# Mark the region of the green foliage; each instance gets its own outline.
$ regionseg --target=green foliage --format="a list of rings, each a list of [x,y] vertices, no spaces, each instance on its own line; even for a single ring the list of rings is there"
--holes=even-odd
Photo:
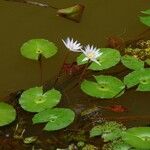
[[[43,57],[48,58],[56,54],[57,50],[57,48],[54,43],[47,41],[49,40],[41,39],[34,39],[30,40],[23,44],[21,48],[21,54],[25,57],[30,59],[37,60],[39,59],[40,55],[45,56]]]
[[[60,101],[61,97],[61,93],[58,91],[54,89],[50,90],[45,93],[43,93],[43,91],[42,87],[33,87],[35,88],[31,88],[23,92],[19,100],[19,102],[22,108],[27,111],[32,112],[38,112],[42,111],[47,108],[51,108],[57,105]]]
[[[90,132],[90,137],[101,136],[104,140],[106,142],[115,140],[121,137],[122,135],[122,131],[126,130],[126,129],[123,125],[113,121],[109,121],[111,122],[106,122],[100,125],[98,125],[92,128],[92,130]]]
[[[139,59],[132,56],[126,55],[124,55],[121,59],[121,63],[122,61],[123,65],[130,69],[134,70],[138,70],[142,68],[144,68],[144,61],[139,60]]]
[[[4,126],[11,123],[12,122],[16,119],[16,112],[14,108],[10,105],[6,103],[2,102],[0,102],[0,126]]]
[[[134,71],[130,73],[126,76],[124,78],[124,82],[127,86],[127,88],[130,88],[134,86],[138,85],[137,91],[150,91],[150,68],[145,68],[147,69],[143,69],[135,71]]]
[[[119,62],[121,57],[119,51],[114,49],[108,48],[102,48],[100,49],[103,54],[101,55],[99,60],[98,60],[101,65],[96,64],[98,63],[92,62],[91,65],[89,67],[89,69],[94,70],[102,70],[110,68],[114,66]],[[77,56],[77,61],[78,65],[86,64],[88,62],[86,61],[82,61],[84,58],[85,57],[84,54],[81,54],[78,58]]]
[[[122,137],[123,141],[124,141],[128,144],[134,147],[134,148],[148,150],[150,149],[150,127],[136,127],[128,129],[126,132],[125,131]]]
[[[125,87],[125,86],[122,82],[122,81],[117,78],[112,76],[107,76],[101,75],[99,76],[95,76],[95,78],[97,82],[90,81],[84,80],[81,85],[81,87],[82,91],[91,96],[99,98],[112,98],[116,96],[119,96],[117,95],[121,93],[119,92],[122,92]]]
[[[51,109],[47,109],[43,111],[40,112],[33,117],[33,119],[32,119],[34,124],[41,123],[43,123],[48,122],[44,128],[44,130],[51,131],[58,130],[66,127],[73,122],[74,118],[75,118],[75,114],[72,110],[65,108],[55,108]]]
[[[140,17],[140,21],[144,24],[150,27],[150,8],[149,10],[141,11],[141,13],[145,14],[146,15],[148,16],[142,16]]]

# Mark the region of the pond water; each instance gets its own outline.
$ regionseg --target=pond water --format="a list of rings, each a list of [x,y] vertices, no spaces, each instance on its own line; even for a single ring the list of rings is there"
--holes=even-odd
[[[107,37],[116,36],[128,41],[137,38],[139,34],[143,32],[146,28],[143,24],[140,23],[138,18],[141,10],[145,10],[150,8],[150,0],[116,0],[112,1],[108,0],[62,0],[45,0],[40,2],[45,2],[57,8],[64,8],[79,3],[83,4],[85,8],[80,24],[55,15],[57,10],[50,8],[45,8],[18,2],[14,2],[2,0],[0,2],[0,16],[1,20],[0,27],[0,56],[1,54],[0,65],[1,70],[0,79],[0,92],[1,100],[9,99],[14,100],[16,99],[16,94],[9,94],[24,89],[40,85],[40,74],[39,65],[37,62],[26,59],[20,55],[20,47],[24,42],[34,38],[44,38],[49,40],[55,42],[59,50],[56,56],[52,57],[51,59],[43,60],[42,64],[43,68],[43,83],[46,83],[46,88],[52,87],[54,79],[55,79],[61,67],[66,49],[61,40],[62,38],[73,37],[83,43],[91,43],[100,47],[105,47],[107,44]],[[61,79],[55,87],[65,92],[60,106],[70,107],[78,114],[83,110],[97,106],[104,106],[117,104],[125,106],[128,110],[128,112],[122,113],[113,113],[109,111],[104,111],[100,112],[99,117],[104,119],[121,121],[127,125],[130,126],[150,125],[150,113],[149,109],[150,101],[150,93],[135,92],[135,89],[131,89],[122,96],[116,99],[108,100],[104,101],[87,96],[77,87],[72,90],[66,90],[74,84],[77,79],[77,76]],[[29,149],[33,148],[33,144],[28,146],[17,140],[11,138],[15,127],[17,123],[17,121],[24,122],[22,128],[26,128],[25,136],[39,136],[39,141],[36,146],[44,150],[52,150],[58,147],[66,147],[71,141],[67,141],[64,137],[71,132],[74,134],[83,127],[88,129],[89,120],[83,121],[78,118],[72,126],[65,130],[50,133],[41,131],[43,126],[31,126],[31,115],[21,110],[18,105],[17,107],[19,112],[18,120],[12,125],[3,128],[0,139],[4,143],[0,150],[3,149],[10,150],[12,145],[16,150]],[[70,54],[70,58],[67,62],[72,62],[76,59],[74,55]],[[100,148],[101,143],[88,140],[89,141]],[[123,77],[124,72],[116,73],[116,76]],[[145,39],[150,36],[150,32],[144,35]],[[10,147],[4,148],[6,143],[10,143]],[[11,137],[4,137],[8,134]],[[117,69],[113,73],[118,71]]]

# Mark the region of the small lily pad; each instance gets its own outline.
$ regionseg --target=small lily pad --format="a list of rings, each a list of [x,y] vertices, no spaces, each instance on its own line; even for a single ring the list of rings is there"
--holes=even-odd
[[[79,23],[81,19],[84,9],[84,6],[80,4],[76,4],[78,5],[74,5],[74,6],[62,9],[59,9],[57,12],[59,16],[63,17],[76,22]]]
[[[14,108],[12,108],[14,107],[6,103],[2,102],[0,102],[0,126],[3,126],[9,124],[15,120],[16,118],[16,112]]]
[[[140,21],[144,24],[150,27],[150,16],[143,16],[145,17],[140,17]]]
[[[30,40],[23,44],[21,48],[21,54],[25,57],[30,59],[37,60],[39,59],[40,55],[45,56],[43,57],[48,58],[56,54],[57,50],[57,48],[53,42],[49,42],[48,40],[42,39],[34,39]]]
[[[150,68],[147,68],[145,69],[134,71],[130,73],[126,76],[125,75],[124,82],[127,86],[127,88],[130,88],[135,86],[138,85],[137,91],[150,91]]]
[[[133,128],[128,129],[125,133],[124,133],[122,137],[123,141],[124,141],[128,144],[134,147],[134,148],[148,150],[150,149],[150,127],[135,127]]]
[[[102,54],[99,59],[100,60],[98,60],[101,65],[96,64],[98,63],[92,62],[91,65],[90,64],[89,69],[94,70],[102,70],[110,68],[114,66],[118,63],[119,63],[121,56],[118,50],[113,49],[109,48],[100,48],[100,50],[102,53]],[[82,54],[77,58],[77,62],[79,66],[80,65],[87,63],[87,61],[82,62],[84,61],[82,61],[84,58],[85,57],[84,54]]]
[[[140,12],[144,14],[150,15],[150,9],[146,10]]]
[[[98,76],[95,76],[95,78],[97,82],[90,81],[84,80],[81,85],[81,89],[87,94],[94,97],[101,98],[112,98],[116,96],[118,96],[119,93],[122,92],[125,87],[125,86],[122,81],[117,78],[112,76],[107,76],[102,75]]]
[[[130,69],[134,70],[138,70],[142,68],[144,68],[144,61],[139,60],[139,59],[132,56],[126,55],[121,58],[121,63],[122,61],[123,65]]]
[[[31,88],[23,92],[19,100],[19,102],[22,108],[27,111],[32,112],[38,112],[42,111],[47,108],[51,108],[57,105],[60,101],[61,97],[61,93],[58,91],[54,89],[50,90],[45,93],[43,93],[43,91],[42,87],[33,87],[35,88]]]
[[[58,130],[66,127],[71,124],[74,120],[75,116],[75,114],[72,110],[65,108],[54,108],[52,109],[47,109],[41,112],[40,112],[34,116],[32,120],[34,124],[41,123],[43,123],[48,122],[44,128],[44,130],[51,131]]]

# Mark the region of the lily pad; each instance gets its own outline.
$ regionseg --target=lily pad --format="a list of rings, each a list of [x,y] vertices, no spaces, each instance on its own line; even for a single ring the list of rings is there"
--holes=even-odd
[[[98,60],[101,65],[96,64],[98,63],[92,62],[91,65],[90,64],[89,69],[94,70],[102,70],[110,68],[114,66],[118,63],[119,63],[121,56],[118,50],[113,49],[109,48],[100,48],[100,50],[102,53],[102,54],[99,59],[100,60]],[[87,63],[87,61],[82,62],[84,61],[82,61],[84,58],[85,57],[84,54],[82,54],[77,58],[77,62],[79,66],[80,65]]]
[[[140,12],[144,14],[150,15],[150,9],[146,10]]]
[[[140,17],[140,21],[144,24],[150,27],[150,16],[143,16],[145,17]]]
[[[150,127],[135,127],[133,128],[128,129],[125,133],[124,133],[122,137],[123,141],[124,141],[128,144],[134,147],[134,148],[148,150],[150,149]]]
[[[51,131],[58,130],[66,127],[71,124],[74,120],[75,116],[75,114],[72,110],[65,108],[54,108],[52,109],[47,109],[41,112],[40,112],[34,116],[32,120],[34,124],[41,123],[43,123],[48,122],[44,128],[44,130]]]
[[[58,91],[54,89],[50,90],[45,93],[43,93],[43,91],[42,87],[33,87],[35,88],[31,88],[23,92],[19,100],[19,102],[22,108],[27,111],[32,112],[38,112],[42,111],[47,108],[51,108],[57,105],[60,101],[61,97],[61,93]]]
[[[84,9],[84,6],[80,4],[76,4],[78,5],[74,5],[74,6],[62,9],[59,9],[57,12],[59,16],[63,17],[76,22],[80,22]]]
[[[125,86],[122,81],[117,78],[112,76],[107,76],[101,75],[99,76],[95,76],[95,78],[97,82],[90,81],[84,80],[81,85],[81,87],[82,91],[91,96],[99,98],[112,98],[116,96],[118,96],[118,93],[119,95],[121,91],[122,95],[124,93],[122,93],[124,88],[125,88]]]
[[[21,54],[25,57],[30,59],[37,60],[39,59],[40,55],[45,56],[43,57],[48,58],[56,54],[57,50],[57,48],[54,43],[47,41],[49,40],[41,39],[34,39],[30,40],[23,44],[21,48]]]
[[[2,102],[0,102],[0,126],[3,126],[9,124],[15,120],[16,118],[16,112],[14,108],[12,108],[14,107],[6,103]]]
[[[126,76],[125,75],[124,82],[127,86],[127,88],[130,88],[135,86],[138,85],[137,91],[150,91],[150,68],[147,68],[145,69],[134,71],[130,73]]]
[[[144,68],[144,61],[142,61],[132,56],[126,55],[121,58],[121,63],[122,61],[123,65],[130,69],[134,70],[138,70],[142,68]]]

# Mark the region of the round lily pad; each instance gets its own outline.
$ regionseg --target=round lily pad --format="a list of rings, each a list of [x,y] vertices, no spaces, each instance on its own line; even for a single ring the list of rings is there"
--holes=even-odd
[[[150,91],[150,68],[145,68],[147,69],[143,69],[135,71],[134,71],[130,73],[126,76],[124,78],[124,82],[127,86],[127,88],[130,88],[134,86],[138,85],[137,91]]]
[[[121,63],[122,61],[123,65],[130,69],[134,70],[138,70],[142,68],[144,68],[144,61],[139,60],[139,59],[132,56],[126,55],[121,58]]]
[[[21,53],[24,57],[35,60],[38,60],[40,55],[45,56],[43,57],[48,58],[56,54],[57,50],[57,48],[53,42],[49,42],[48,40],[42,39],[33,39],[31,40],[30,40],[23,44],[21,48]]]
[[[75,114],[71,109],[63,108],[54,108],[52,109],[47,109],[41,112],[40,112],[34,116],[32,120],[34,124],[41,123],[43,123],[48,122],[44,128],[44,130],[51,131],[58,130],[66,127],[71,124],[74,120],[75,116]]]
[[[150,127],[135,127],[133,128],[128,129],[125,133],[124,133],[122,137],[123,141],[124,141],[128,144],[134,147],[134,148],[148,150],[150,149]]]
[[[81,89],[87,94],[94,97],[101,98],[112,98],[118,96],[118,94],[122,93],[122,92],[125,87],[125,86],[122,81],[117,78],[112,76],[107,76],[102,75],[98,76],[95,76],[95,78],[97,82],[90,81],[84,80],[81,85]]]
[[[114,49],[108,48],[100,48],[100,50],[102,53],[102,54],[99,59],[100,60],[98,60],[101,65],[98,64],[94,62],[93,61],[89,67],[89,69],[94,70],[102,70],[110,68],[114,66],[118,63],[119,63],[121,57],[119,51]],[[82,62],[84,61],[82,61],[84,58],[85,57],[84,54],[82,54],[77,58],[77,62],[79,65],[87,63],[87,61]]]
[[[60,101],[61,97],[61,93],[58,91],[54,89],[50,90],[45,93],[43,93],[43,91],[42,87],[33,87],[35,88],[31,88],[23,92],[19,100],[19,102],[22,108],[27,111],[32,112],[38,112],[42,111],[47,108],[51,108],[57,105]]]
[[[16,116],[16,112],[14,108],[12,108],[14,107],[6,103],[2,102],[0,102],[0,126],[3,126],[9,124],[15,120]]]

